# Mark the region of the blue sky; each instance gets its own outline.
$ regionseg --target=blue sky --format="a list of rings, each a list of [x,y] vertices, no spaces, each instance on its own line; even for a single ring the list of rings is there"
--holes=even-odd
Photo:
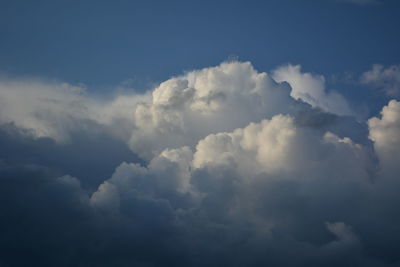
[[[3,1],[0,13],[0,71],[9,75],[21,75],[36,76],[76,83],[84,83],[92,90],[112,87],[125,81],[131,81],[132,86],[140,90],[147,88],[155,82],[160,82],[183,71],[216,65],[234,56],[243,61],[250,60],[259,71],[268,71],[284,63],[300,64],[308,71],[329,75],[350,72],[361,73],[375,63],[389,65],[399,63],[398,47],[400,43],[398,13],[400,2],[393,0],[387,0],[379,4],[356,4],[349,1],[314,0],[226,1],[95,1]]]

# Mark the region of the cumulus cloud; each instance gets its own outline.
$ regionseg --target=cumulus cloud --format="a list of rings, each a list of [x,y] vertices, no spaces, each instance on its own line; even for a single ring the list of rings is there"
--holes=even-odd
[[[135,129],[129,142],[132,149],[145,157],[150,158],[166,148],[177,148],[183,145],[194,146],[198,140],[212,133],[231,131],[236,128],[245,126],[250,122],[281,113],[295,113],[300,104],[289,97],[290,86],[283,84],[277,84],[267,73],[258,73],[249,62],[227,62],[215,67],[207,68],[197,71],[191,71],[182,76],[172,78],[162,83],[153,91],[151,101],[137,105],[135,111]]]
[[[378,64],[373,65],[371,70],[363,73],[361,77],[361,83],[368,85],[383,91],[387,96],[394,97],[400,97],[400,66],[396,65],[393,65],[386,68],[382,65]]]
[[[290,65],[280,67],[273,71],[273,78],[279,82],[287,82],[292,86],[291,96],[296,99],[300,99],[314,107],[318,107],[328,112],[340,115],[352,115],[353,113],[348,103],[342,95],[334,91],[326,92],[325,83],[325,78],[321,75],[316,75],[309,73],[301,73],[301,65]]]
[[[128,143],[131,149],[145,159],[149,160],[167,148],[178,148],[185,145],[193,148],[199,139],[203,138],[209,134],[230,131],[278,114],[287,114],[310,113],[311,108],[306,104],[337,114],[352,114],[343,97],[336,93],[325,93],[323,77],[300,72],[300,66],[290,66],[273,71],[274,80],[266,73],[256,71],[250,62],[223,62],[218,66],[188,72],[163,82],[152,91],[143,94],[127,95],[120,94],[108,99],[95,98],[87,93],[85,88],[62,83],[27,80],[14,80],[6,79],[0,80],[0,123],[13,123],[18,127],[30,129],[36,137],[50,137],[58,142],[67,142],[75,132],[98,132],[99,128]],[[278,83],[286,80],[291,84]],[[14,105],[17,100],[20,104]],[[295,101],[300,99],[305,102]]]
[[[69,89],[51,89],[50,98],[62,104],[54,106],[36,95],[44,89],[36,89],[35,100],[19,113],[7,105],[3,114],[9,128],[0,128],[0,144],[9,144],[8,152],[0,153],[0,210],[4,218],[0,228],[0,266],[25,265],[30,261],[45,266],[264,266],[395,266],[400,263],[397,246],[400,236],[398,225],[399,181],[400,103],[392,99],[382,110],[381,116],[362,123],[333,111],[348,102],[325,91],[323,77],[301,72],[299,67],[290,66],[278,69],[273,73],[289,83],[278,83],[267,74],[257,72],[250,63],[230,62],[214,67],[190,72],[163,82],[150,93],[131,97],[119,96],[108,101],[93,100],[88,95]],[[107,148],[93,152],[104,154],[99,165],[108,157],[115,157],[116,170],[96,187],[85,187],[80,177],[60,174],[59,163],[52,165],[48,155],[37,161],[29,160],[38,142],[52,141],[48,154],[63,154],[60,144],[41,135],[76,140],[75,129],[83,126],[88,119],[91,123],[89,132],[104,131],[115,140],[120,138],[148,161],[131,159],[121,160],[118,153]],[[44,131],[53,117],[38,117],[34,111],[45,109],[58,115],[62,126],[62,110],[74,104],[80,106],[65,113],[73,123],[71,128],[53,128],[69,135],[63,136],[57,131]],[[12,150],[22,147],[28,143],[23,160],[11,160]],[[115,143],[101,137],[91,146],[81,148],[87,150]],[[35,135],[13,134],[18,127],[33,129]],[[73,153],[60,158],[80,157],[82,152],[77,146]],[[120,125],[127,125],[120,134],[110,131]],[[10,101],[14,95],[6,88],[2,92]]]
[[[134,207],[144,199],[153,203],[169,203],[164,208],[166,212],[174,214],[176,222],[183,231],[179,236],[189,250],[202,254],[224,255],[228,253],[229,257],[216,260],[206,257],[190,259],[191,265],[207,264],[213,266],[220,264],[247,265],[258,263],[267,263],[291,266],[303,265],[310,262],[314,264],[348,264],[376,266],[374,259],[363,256],[363,245],[352,228],[363,230],[364,225],[358,221],[370,211],[365,209],[373,190],[370,168],[372,163],[366,148],[354,143],[348,138],[340,138],[329,132],[321,134],[315,128],[298,126],[290,115],[276,115],[270,120],[265,120],[228,133],[211,134],[200,141],[193,152],[187,147],[175,150],[166,150],[151,161],[148,167],[125,163],[118,167],[111,179],[107,180],[91,198],[91,204],[111,215],[117,211],[121,216],[129,216],[129,207]],[[291,254],[293,249],[301,251],[301,255],[292,255],[296,258],[289,262],[273,253]],[[353,226],[340,222],[327,224],[326,221],[344,219]],[[242,254],[234,255],[229,254],[238,245]],[[216,237],[220,246],[210,245]],[[198,240],[188,245],[188,240]],[[258,251],[263,246],[267,251]],[[279,246],[272,251],[271,246]],[[336,239],[329,237],[331,232]],[[220,236],[212,237],[217,232]]]
[[[377,153],[385,168],[388,168],[390,165],[396,168],[400,158],[400,102],[395,100],[391,100],[387,106],[383,107],[381,114],[381,118],[376,118],[376,117],[369,119],[368,123],[370,131],[369,138],[374,142],[374,146]]]

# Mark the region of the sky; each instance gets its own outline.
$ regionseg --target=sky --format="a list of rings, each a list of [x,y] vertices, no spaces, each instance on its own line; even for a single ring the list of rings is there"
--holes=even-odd
[[[383,0],[154,1],[0,0],[0,215],[0,266],[356,266],[399,267],[400,217],[400,69],[399,0]]]

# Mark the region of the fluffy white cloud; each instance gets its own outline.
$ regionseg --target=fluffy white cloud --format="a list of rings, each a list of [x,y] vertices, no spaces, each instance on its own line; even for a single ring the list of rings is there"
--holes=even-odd
[[[348,138],[340,138],[329,132],[323,135],[310,128],[297,126],[294,122],[294,118],[290,116],[277,115],[270,120],[264,120],[259,123],[253,123],[242,129],[237,129],[231,133],[222,133],[210,135],[199,141],[194,156],[193,167],[200,168],[222,165],[235,168],[246,177],[265,173],[269,175],[280,175],[293,178],[316,176],[324,172],[329,165],[352,165],[351,170],[347,169],[337,172],[347,176],[350,170],[355,177],[366,177],[365,166],[368,162],[366,153],[360,145],[355,144]]]
[[[381,114],[381,118],[371,118],[368,122],[370,133],[369,137],[374,143],[375,149],[384,168],[388,168],[391,166],[398,168],[400,161],[400,102],[395,100],[391,100],[387,106],[383,107]]]
[[[361,79],[361,83],[369,85],[375,88],[383,90],[388,96],[393,97],[400,97],[400,66],[394,65],[384,68],[384,66],[379,64],[372,65],[372,69],[362,74]]]
[[[172,78],[162,83],[153,91],[151,102],[139,104],[135,111],[135,124],[137,128],[133,133],[129,144],[133,150],[148,158],[156,155],[166,148],[175,148],[185,145],[194,146],[198,140],[212,133],[231,131],[239,127],[243,127],[250,123],[281,113],[288,114],[295,112],[298,105],[289,95],[290,88],[286,85],[276,83],[267,73],[258,73],[249,62],[227,62],[215,67],[202,69],[202,70],[189,72],[182,76]]]
[[[60,142],[68,141],[71,135],[76,131],[90,132],[95,131],[107,131],[127,142],[134,152],[149,160],[167,148],[174,149],[183,146],[194,148],[198,141],[210,134],[230,131],[278,114],[291,114],[306,113],[311,108],[306,104],[295,99],[301,99],[310,104],[338,114],[350,113],[346,102],[339,94],[325,93],[323,77],[300,73],[300,66],[276,69],[274,76],[279,82],[284,80],[290,82],[293,89],[286,83],[278,83],[267,74],[257,72],[249,62],[224,62],[218,66],[190,72],[163,82],[151,92],[133,95],[118,94],[110,99],[101,99],[89,95],[83,87],[44,81],[0,79],[0,123],[13,122],[16,126],[32,130],[34,135],[40,137],[50,137]]]
[[[309,73],[301,73],[301,65],[290,65],[280,67],[273,71],[272,77],[279,82],[287,82],[292,86],[291,96],[296,99],[300,99],[314,107],[319,107],[325,111],[340,115],[352,115],[353,113],[348,103],[342,95],[334,91],[326,92],[325,83],[325,78],[321,75],[316,75]]]

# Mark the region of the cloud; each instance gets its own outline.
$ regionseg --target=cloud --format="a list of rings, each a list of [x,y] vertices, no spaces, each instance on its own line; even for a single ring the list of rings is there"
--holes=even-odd
[[[151,101],[137,105],[135,111],[135,124],[136,128],[133,132],[130,142],[130,146],[134,151],[147,158],[156,155],[166,148],[177,148],[184,145],[194,146],[198,140],[209,134],[232,130],[246,125],[250,122],[281,113],[292,113],[301,108],[301,104],[289,97],[290,86],[283,84],[277,84],[267,73],[258,73],[249,62],[225,62],[218,66],[189,72],[184,75],[172,78],[160,84],[152,93]]]
[[[12,79],[2,78],[0,81],[0,124],[13,123],[18,127],[30,130],[35,137],[50,137],[58,142],[69,142],[72,133],[77,131],[86,132],[96,131],[99,125],[107,126],[109,131],[121,138],[128,138],[132,130],[132,107],[138,102],[147,97],[146,95],[118,95],[114,98],[110,100],[104,100],[89,96],[86,91],[85,87],[55,82],[30,79]]]
[[[371,70],[363,73],[360,79],[362,83],[383,91],[387,96],[394,97],[400,97],[400,66],[394,65],[384,68],[384,66],[379,64],[373,65]]]
[[[318,128],[298,125],[291,115],[276,115],[270,119],[228,132],[212,134],[199,141],[194,152],[187,147],[166,151],[153,159],[147,167],[125,163],[118,167],[111,179],[107,180],[91,198],[91,203],[98,209],[115,215],[116,210],[120,216],[129,211],[121,207],[134,207],[136,202],[143,198],[160,203],[168,202],[166,209],[175,214],[180,229],[185,231],[178,236],[188,249],[202,255],[231,255],[219,259],[204,257],[192,258],[189,265],[206,264],[213,266],[220,264],[247,265],[255,263],[267,263],[288,266],[307,264],[336,266],[346,264],[365,266],[385,266],[385,262],[396,260],[395,254],[385,254],[377,248],[384,239],[393,234],[390,230],[381,233],[382,237],[370,236],[370,232],[377,222],[366,221],[361,218],[380,215],[377,219],[379,224],[392,228],[400,218],[396,217],[391,222],[384,219],[390,215],[380,211],[382,205],[389,204],[378,199],[389,192],[384,173],[374,173],[374,161],[367,147],[355,143],[348,138],[341,138],[329,132],[321,133]],[[376,249],[376,258],[365,255],[365,247]],[[241,253],[236,255],[228,254],[239,245]],[[272,254],[285,255],[293,253],[291,260]],[[330,221],[343,219],[347,222],[325,223]],[[211,245],[216,238],[221,246]],[[267,249],[262,252],[258,250],[262,247]],[[220,237],[214,237],[215,233],[220,233]],[[331,239],[330,232],[337,239]],[[300,256],[293,251],[301,251]],[[374,202],[371,208],[368,203]]]
[[[68,84],[35,80],[14,80],[6,79],[0,80],[0,123],[13,123],[18,127],[30,130],[35,137],[49,137],[60,143],[68,143],[75,132],[82,132],[88,135],[95,134],[100,131],[106,131],[127,143],[133,151],[148,160],[157,155],[166,148],[178,148],[182,146],[194,147],[198,140],[212,133],[230,131],[278,114],[295,114],[302,112],[304,117],[312,109],[307,104],[337,114],[352,114],[345,99],[338,94],[325,92],[323,77],[300,72],[300,66],[290,66],[276,70],[273,74],[274,80],[266,73],[256,71],[250,63],[233,61],[223,63],[218,66],[188,72],[183,75],[175,77],[161,83],[151,92],[129,95],[119,94],[108,99],[94,98],[82,87],[72,86]],[[292,88],[286,83],[277,83],[274,79],[291,83]]]
[[[374,141],[374,146],[377,153],[385,169],[389,168],[391,166],[397,169],[398,160],[400,157],[400,102],[395,100],[391,100],[388,105],[383,108],[381,112],[381,118],[377,118],[375,117],[368,120],[370,132],[369,138]]]
[[[335,91],[326,92],[325,85],[325,78],[321,75],[314,75],[310,73],[302,73],[300,64],[294,66],[289,64],[289,65],[281,67],[273,71],[272,78],[279,82],[287,82],[292,86],[291,96],[296,99],[299,99],[309,104],[314,107],[318,107],[328,112],[340,115],[350,115],[354,114],[345,98]]]
[[[67,143],[60,143],[48,137],[36,137],[31,131],[20,128],[11,123],[0,125],[0,160],[4,160],[6,164],[32,164],[54,169],[60,176],[67,173],[73,176],[79,177],[81,183],[84,188],[93,190],[114,172],[116,166],[125,160],[143,162],[125,145],[127,144],[115,137],[103,128],[97,125],[90,125],[93,129],[90,133],[76,129],[70,133],[70,141]]]
[[[298,125],[291,115],[277,115],[268,120],[264,120],[230,132],[209,135],[200,141],[193,152],[187,147],[163,152],[145,167],[131,163],[123,163],[109,180],[105,181],[91,197],[92,206],[110,216],[136,216],[136,202],[160,203],[163,208],[157,212],[175,217],[174,221],[179,225],[177,246],[185,246],[184,254],[201,256],[190,256],[184,264],[195,266],[205,264],[212,266],[220,264],[231,264],[235,266],[265,263],[284,266],[321,265],[334,266],[346,264],[364,266],[385,266],[385,262],[397,261],[394,252],[386,255],[377,249],[386,237],[393,234],[390,230],[379,233],[382,237],[369,235],[374,230],[377,222],[364,221],[365,216],[377,218],[379,223],[391,229],[400,219],[396,216],[391,222],[385,219],[390,214],[382,213],[381,206],[388,204],[379,200],[381,194],[388,194],[387,188],[382,191],[381,174],[375,177],[373,163],[367,147],[354,143],[348,138],[340,138],[329,132],[321,135],[317,128]],[[376,257],[366,255],[365,247],[374,248]],[[234,249],[240,249],[240,253],[232,255]],[[333,223],[326,223],[333,220],[346,220]],[[366,204],[375,201],[372,207]],[[219,257],[206,257],[211,254]]]
[[[93,99],[90,95],[57,85],[36,84],[29,93],[29,84],[12,82],[0,92],[9,103],[2,107],[2,125],[0,129],[0,144],[5,147],[0,153],[0,210],[3,219],[0,225],[0,265],[8,266],[36,264],[43,266],[329,266],[397,266],[400,262],[397,245],[400,239],[398,210],[399,196],[399,133],[400,103],[393,99],[383,108],[380,116],[363,123],[329,110],[346,103],[326,92],[323,77],[301,72],[299,67],[288,66],[273,72],[282,74],[289,82],[278,83],[266,73],[258,73],[249,62],[228,62],[218,66],[189,72],[161,83],[151,92],[135,96],[118,95],[108,100]],[[92,171],[93,175],[110,172],[111,165],[117,166],[109,177],[100,177],[89,185],[81,175]],[[147,160],[131,157],[121,147],[124,143]],[[20,100],[26,105],[19,109],[10,103],[17,103],[26,90],[32,98]],[[64,161],[72,162],[70,167],[63,166]]]

